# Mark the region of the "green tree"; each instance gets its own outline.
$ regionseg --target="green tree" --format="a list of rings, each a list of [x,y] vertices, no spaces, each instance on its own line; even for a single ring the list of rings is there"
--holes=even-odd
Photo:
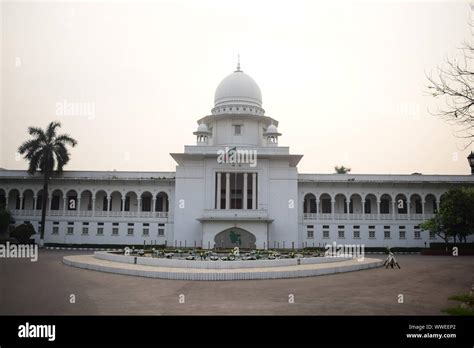
[[[19,153],[29,162],[28,173],[34,176],[38,171],[43,176],[42,205],[42,212],[40,232],[40,245],[43,245],[44,239],[44,233],[47,205],[49,180],[55,175],[59,175],[63,172],[63,167],[70,161],[70,154],[67,148],[68,145],[74,147],[78,142],[67,134],[58,135],[55,130],[61,127],[60,122],[51,122],[45,130],[38,127],[29,127],[28,132],[33,138],[24,142],[18,149]]]
[[[467,236],[474,233],[474,187],[467,187],[469,188],[452,189],[443,194],[441,200],[440,207],[433,218],[421,224],[421,228],[435,233],[448,243],[448,239],[452,237],[455,243],[457,240],[466,242]]]
[[[346,174],[350,172],[351,170],[351,168],[349,168],[342,166],[335,166],[334,169],[337,175],[338,174]]]

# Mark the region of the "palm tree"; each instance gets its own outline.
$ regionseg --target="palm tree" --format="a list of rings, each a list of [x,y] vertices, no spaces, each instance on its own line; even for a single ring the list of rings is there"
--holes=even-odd
[[[335,166],[334,168],[336,172],[336,174],[346,174],[350,172],[351,170],[351,168],[347,168],[343,166]]]
[[[48,194],[48,187],[50,179],[55,173],[59,175],[63,172],[63,167],[70,161],[70,154],[67,149],[67,145],[74,147],[78,142],[67,134],[57,135],[55,130],[61,127],[60,122],[51,122],[45,130],[38,127],[29,127],[28,132],[33,138],[24,142],[18,149],[19,153],[29,162],[28,174],[34,175],[39,171],[43,176],[42,212],[40,232],[40,245],[42,246],[44,242],[44,233]]]

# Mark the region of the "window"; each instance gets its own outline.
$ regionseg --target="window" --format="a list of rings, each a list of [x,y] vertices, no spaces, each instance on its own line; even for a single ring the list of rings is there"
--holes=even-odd
[[[354,230],[353,232],[354,238],[360,238],[360,231],[358,230]]]
[[[83,227],[82,230],[82,234],[84,235],[88,235],[89,231],[89,228],[87,227]]]
[[[371,214],[371,203],[370,199],[367,199],[364,204],[364,210],[366,214]]]
[[[430,232],[429,237],[431,239],[436,239],[436,236],[434,232]]]
[[[164,230],[165,225],[163,224],[158,224],[158,236],[164,236],[164,234],[165,228]]]
[[[323,230],[323,238],[328,239],[329,237],[329,230]]]
[[[112,235],[118,235],[119,233],[119,228],[117,227],[113,227],[112,230]]]
[[[420,231],[419,230],[415,230],[414,233],[414,238],[417,239],[421,239]]]
[[[149,234],[149,228],[148,227],[144,227],[143,230],[143,234],[144,236],[148,236]]]
[[[390,230],[385,230],[384,233],[384,238],[386,239],[388,239],[392,238],[390,236]]]
[[[56,234],[55,235],[59,234],[59,227],[57,226],[53,226],[53,229],[52,234]]]
[[[103,227],[98,227],[97,230],[97,235],[103,235],[104,229]]]
[[[309,239],[313,239],[314,237],[314,231],[312,230],[308,230],[307,233],[307,238]]]
[[[127,235],[133,235],[134,233],[134,223],[128,223]]]
[[[399,233],[399,238],[402,239],[406,239],[406,231],[404,230],[400,230]]]
[[[375,230],[369,230],[369,238],[375,239]]]
[[[339,230],[338,233],[338,238],[342,239],[345,238],[344,233],[344,231],[343,230]]]
[[[241,135],[242,133],[242,125],[233,125],[234,131],[234,135]]]
[[[70,235],[72,235],[74,232],[74,227],[72,227],[68,226],[67,230],[67,234]]]

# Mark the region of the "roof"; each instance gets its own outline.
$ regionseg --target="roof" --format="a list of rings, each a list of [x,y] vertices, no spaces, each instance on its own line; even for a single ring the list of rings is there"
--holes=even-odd
[[[109,180],[147,180],[168,179],[174,180],[175,176],[175,172],[142,172],[120,171],[64,171],[60,178],[65,179],[86,179]],[[25,170],[0,170],[0,178],[10,178],[14,179],[29,178],[36,178],[41,179],[40,175],[31,176]]]
[[[298,174],[298,182],[361,182],[368,183],[366,182],[380,183],[389,182],[398,183],[459,183],[474,184],[474,175],[424,175],[416,174],[412,175],[404,174]]]

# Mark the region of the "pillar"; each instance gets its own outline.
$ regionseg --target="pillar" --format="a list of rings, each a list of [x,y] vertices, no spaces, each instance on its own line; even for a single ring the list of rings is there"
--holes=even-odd
[[[331,213],[332,219],[334,219],[335,209],[335,205],[336,201],[335,200],[331,200]]]
[[[381,202],[382,201],[378,200],[376,202],[377,211],[376,212],[377,216],[377,220],[380,220],[380,206]]]
[[[95,195],[92,199],[92,216],[95,216],[95,204],[96,200]]]
[[[221,189],[222,173],[218,172],[217,175],[217,180],[216,197],[216,209],[221,209]]]
[[[243,209],[247,209],[248,195],[248,182],[247,184],[248,177],[248,173],[244,173],[243,176]]]
[[[225,209],[230,209],[230,174],[228,171],[226,174],[226,194],[225,199],[226,199],[225,203],[226,203]]]
[[[257,190],[256,181],[257,173],[252,173],[252,209],[257,209],[256,198],[257,200]]]
[[[411,204],[409,200],[407,198],[407,203],[406,201],[407,207],[407,217],[409,221],[410,219],[410,215],[411,217],[410,210],[410,206]]]

